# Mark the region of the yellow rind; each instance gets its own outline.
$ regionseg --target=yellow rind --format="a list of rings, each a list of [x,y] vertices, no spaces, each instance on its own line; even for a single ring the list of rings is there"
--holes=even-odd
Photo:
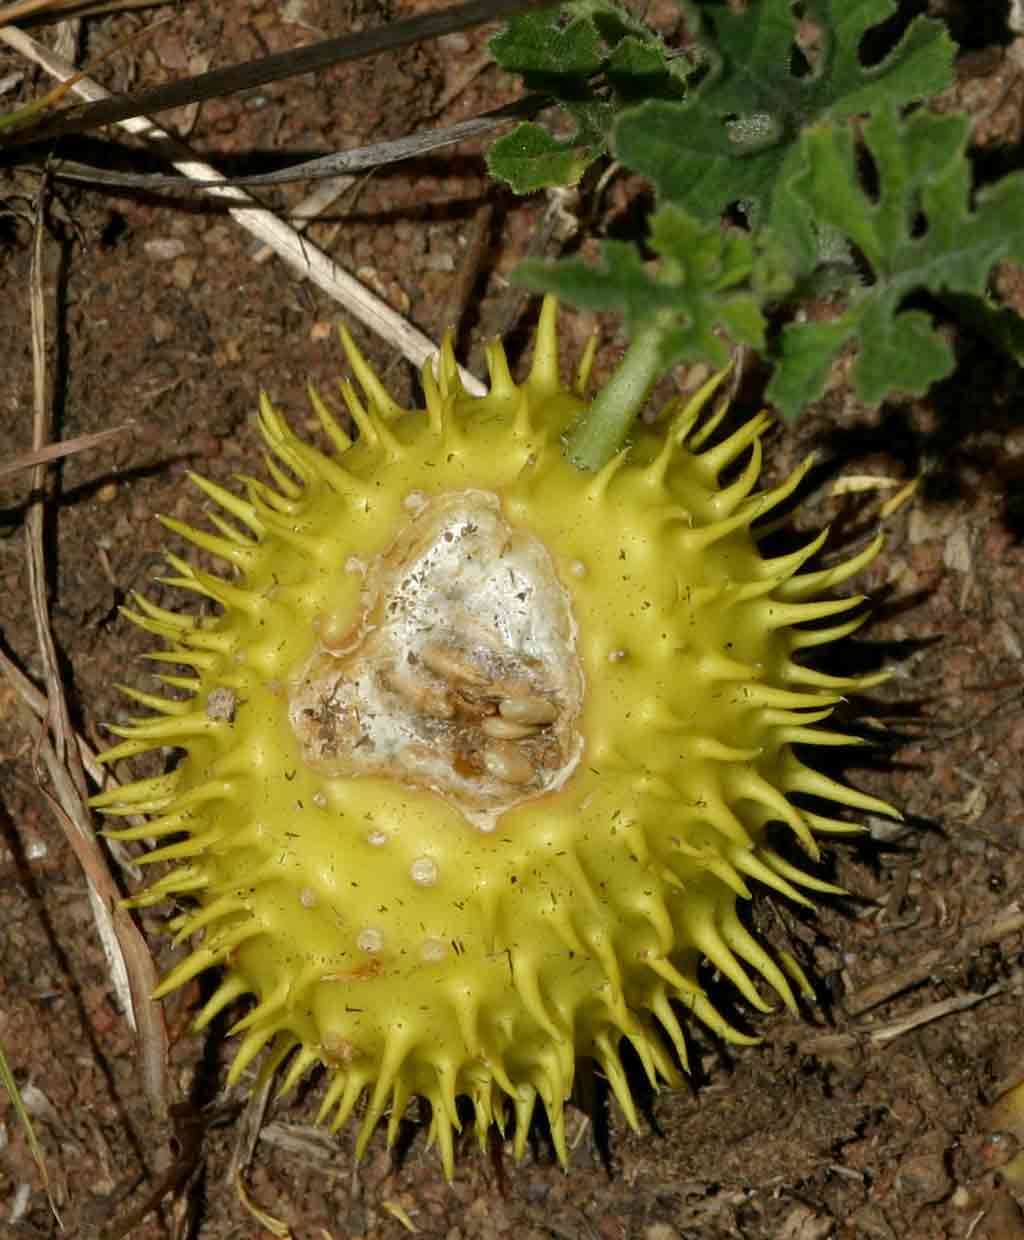
[[[288,1089],[317,1061],[330,1070],[320,1118],[340,1127],[365,1098],[357,1145],[360,1154],[385,1112],[389,1143],[409,1099],[422,1095],[433,1109],[429,1136],[451,1177],[459,1095],[471,1099],[480,1133],[514,1116],[517,1157],[538,1097],[546,1110],[559,1159],[566,1160],[563,1114],[578,1056],[596,1059],[631,1124],[637,1120],[618,1046],[627,1037],[651,1081],[675,1080],[686,1051],[677,1011],[687,1011],[730,1042],[755,1040],[720,1017],[704,993],[700,969],[710,961],[756,1010],[768,1010],[768,993],[795,1009],[790,977],[804,994],[808,983],[793,960],[778,965],[743,925],[737,907],[755,881],[799,902],[836,889],[782,857],[765,842],[768,824],[783,821],[812,858],[817,837],[857,828],[801,809],[789,796],[803,792],[872,814],[894,811],[807,768],[792,746],[856,744],[855,738],[817,728],[843,693],[873,684],[871,678],[828,678],[798,663],[797,651],[852,632],[861,617],[822,628],[793,627],[853,610],[861,599],[819,599],[878,553],[879,539],[841,566],[800,574],[823,540],[771,561],[761,558],[750,526],[795,491],[810,462],[769,493],[754,494],[767,418],[761,415],[712,447],[700,419],[720,375],[668,418],[669,431],[640,427],[629,446],[595,476],[576,472],[561,452],[561,438],[579,414],[589,361],[571,392],[559,384],[554,302],[545,303],[530,378],[515,386],[499,343],[488,350],[492,392],[479,400],[464,394],[449,341],[422,379],[428,410],[407,414],[396,406],[345,333],[342,340],[363,395],[343,384],[342,396],[360,434],[353,444],[318,393],[310,397],[336,453],[330,458],[298,439],[264,395],[259,416],[275,487],[245,478],[246,499],[197,478],[203,493],[245,527],[245,535],[218,518],[216,535],[165,518],[171,530],[235,567],[231,582],[169,556],[177,585],[219,602],[224,613],[202,623],[136,598],[126,616],[169,644],[149,657],[191,669],[191,676],[164,678],[193,694],[186,702],[127,691],[157,715],[113,731],[124,740],[103,756],[107,762],[171,744],[186,750],[175,772],[106,792],[93,802],[107,814],[155,816],[114,835],[162,840],[148,858],[178,865],[133,900],[143,906],[189,892],[199,903],[171,924],[179,939],[203,930],[202,943],[161,982],[160,996],[212,966],[224,966],[223,981],[197,1017],[200,1028],[247,993],[257,1002],[235,1029],[243,1036],[230,1075],[236,1081],[269,1043],[274,1066],[294,1053],[283,1084]],[[585,682],[582,761],[561,790],[504,812],[492,834],[477,830],[441,795],[374,776],[328,778],[305,766],[288,723],[284,688],[320,640],[341,639],[359,619],[362,576],[345,569],[352,556],[366,565],[387,551],[408,518],[403,500],[474,489],[499,495],[505,520],[543,542],[571,600]],[[412,861],[426,856],[438,865],[437,884],[418,888],[407,878]],[[355,940],[367,926],[379,930],[384,949],[370,956]],[[425,939],[448,945],[443,960],[420,958]],[[750,455],[724,486],[719,475]]]

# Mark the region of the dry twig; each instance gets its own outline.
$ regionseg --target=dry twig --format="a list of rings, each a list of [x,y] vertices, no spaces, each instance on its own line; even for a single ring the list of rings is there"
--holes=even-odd
[[[80,435],[71,439],[49,444],[18,455],[6,461],[0,462],[0,478],[19,472],[24,469],[39,466],[98,447],[109,440],[118,437],[133,426],[134,422],[128,422],[115,427],[93,433]]]
[[[1024,929],[1024,906],[1016,900],[990,920],[958,930],[955,939],[928,950],[878,981],[859,990],[845,999],[844,1008],[849,1015],[858,1016],[923,982],[933,975],[962,961],[984,946],[998,941]]]
[[[21,19],[46,8],[58,8],[58,0],[19,0],[19,2],[3,6],[0,10],[0,24],[6,24]]]
[[[208,192],[229,202],[247,204],[230,208],[229,213],[236,223],[273,248],[300,276],[309,279],[419,368],[437,352],[437,345],[315,246],[267,209],[255,205],[251,196],[230,184],[215,169],[197,159],[189,148],[152,122],[138,117],[119,122],[125,129],[159,145],[161,153],[170,157],[178,171],[190,179],[223,183]],[[75,68],[23,32],[11,27],[0,29],[0,39],[62,82],[75,74]],[[74,92],[91,101],[111,97],[99,84],[84,75],[74,86]],[[474,395],[484,395],[485,386],[466,370],[459,371],[467,391]]]
[[[46,689],[46,726],[36,742],[37,756],[45,767],[56,795],[42,789],[85,874],[94,918],[110,967],[113,987],[138,1034],[144,1081],[150,1101],[158,1115],[165,1113],[169,1094],[166,1033],[161,1009],[149,999],[157,980],[155,967],[143,936],[119,902],[119,894],[96,838],[87,804],[87,786],[79,748],[72,729],[49,621],[43,536],[46,464],[36,465],[33,488],[37,497],[28,507],[26,530],[31,602]],[[30,288],[33,358],[33,449],[43,450],[51,430],[46,379],[45,309],[42,283],[43,201],[38,202]],[[17,679],[9,677],[17,691]]]
[[[853,1048],[867,1041],[883,1044],[925,1025],[954,1014],[970,1009],[1024,983],[1024,970],[1018,970],[1009,980],[995,984],[981,993],[963,993],[922,1006],[904,1016],[875,1024],[855,1026],[850,1032],[812,1035],[798,1040],[799,1050],[805,1054],[832,1054]]]

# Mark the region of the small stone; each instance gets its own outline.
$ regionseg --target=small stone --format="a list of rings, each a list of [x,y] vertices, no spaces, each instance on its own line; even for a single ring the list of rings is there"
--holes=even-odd
[[[948,1195],[951,1187],[950,1177],[945,1164],[947,1141],[943,1133],[934,1131],[921,1137],[901,1160],[897,1174],[897,1185],[901,1195],[912,1200],[916,1208],[942,1200]]]
[[[182,240],[174,238],[156,238],[145,241],[143,248],[148,257],[155,261],[162,262],[173,261],[185,254],[186,246]]]
[[[153,341],[160,346],[170,340],[175,334],[174,324],[168,319],[159,315],[154,315],[150,322],[150,333]]]
[[[660,1222],[649,1224],[644,1230],[644,1240],[679,1240],[679,1233],[673,1227],[666,1223]]]
[[[834,1235],[834,1220],[814,1210],[808,1206],[800,1204],[787,1215],[779,1231],[779,1240],[825,1240]]]
[[[947,538],[943,551],[943,561],[947,568],[957,572],[966,573],[970,571],[972,564],[969,535],[967,529],[961,525],[954,529]]]
[[[195,279],[199,264],[198,259],[191,257],[182,257],[175,260],[172,269],[172,277],[176,286],[183,291],[190,289]]]
[[[468,36],[462,32],[457,32],[441,36],[437,40],[437,44],[441,51],[447,55],[460,56],[465,55],[470,49],[471,45]]]

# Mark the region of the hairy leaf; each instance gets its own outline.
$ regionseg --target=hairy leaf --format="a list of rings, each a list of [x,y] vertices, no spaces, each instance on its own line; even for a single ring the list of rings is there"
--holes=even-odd
[[[589,165],[604,148],[599,132],[594,133],[592,142],[588,145],[583,137],[585,127],[578,128],[575,136],[569,139],[557,139],[542,126],[532,123],[523,123],[493,143],[487,157],[488,166],[492,174],[506,181],[516,193],[525,194],[553,185],[574,185]]]
[[[740,232],[724,233],[718,225],[706,225],[671,204],[659,210],[651,220],[650,246],[659,257],[658,264],[645,263],[634,245],[617,241],[603,242],[601,266],[592,266],[576,258],[550,264],[526,262],[515,271],[514,280],[536,290],[555,292],[574,304],[595,310],[618,310],[623,312],[631,338],[653,329],[660,339],[660,364],[666,368],[685,360],[704,360],[717,367],[727,363],[729,352],[724,336],[760,348],[764,342],[763,300],[784,290],[786,284],[770,246]]]
[[[491,40],[490,49],[499,65],[521,76],[527,89],[547,94],[567,111],[576,125],[572,136],[553,135],[541,124],[524,124],[495,143],[488,154],[488,170],[521,194],[547,186],[573,184],[591,162],[607,151],[612,122],[620,107],[643,99],[680,96],[683,88],[658,35],[609,0],[574,0],[558,9],[546,10],[511,18],[505,29]]]
[[[489,48],[497,63],[508,70],[521,74],[531,87],[546,83],[546,78],[583,79],[599,70],[603,58],[603,43],[595,24],[588,14],[564,21],[557,9],[510,17],[505,29],[490,41]],[[569,12],[572,6],[565,6],[564,12]]]
[[[819,121],[866,113],[882,105],[900,106],[932,95],[950,83],[954,44],[938,22],[917,16],[894,47],[875,65],[861,62],[865,35],[895,13],[895,0],[806,0],[798,25],[792,0],[754,0],[747,12],[736,13],[722,1],[686,7],[704,58],[704,75],[681,101],[651,100],[622,112],[614,126],[612,146],[616,159],[652,178],[662,201],[676,202],[703,219],[717,218],[732,203],[744,204],[753,223],[770,222],[777,234],[785,238],[804,269],[811,269],[816,257],[814,233],[786,194],[787,169],[803,128]]]
[[[890,107],[874,115],[863,128],[864,147],[874,164],[878,191],[870,194],[860,181],[861,149],[849,124],[830,122],[806,132],[801,144],[801,166],[790,181],[790,192],[810,216],[847,239],[870,272],[869,283],[856,289],[845,311],[831,322],[791,324],[783,331],[779,363],[767,393],[790,416],[822,393],[829,368],[839,350],[854,341],[859,347],[851,378],[860,399],[875,404],[895,392],[920,394],[954,369],[953,353],[923,309],[906,307],[908,297],[924,292],[940,296],[955,294],[984,298],[992,266],[1003,259],[1024,260],[1024,173],[1015,173],[977,194],[972,210],[970,165],[965,153],[971,125],[967,117],[919,112],[904,120]]]

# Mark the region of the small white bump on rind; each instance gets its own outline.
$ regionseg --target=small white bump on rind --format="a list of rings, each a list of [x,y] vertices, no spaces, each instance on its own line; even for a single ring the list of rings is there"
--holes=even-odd
[[[427,504],[427,499],[423,492],[419,491],[412,491],[407,494],[402,502],[402,507],[407,511],[413,514],[419,513]]]
[[[359,950],[371,954],[380,952],[384,945],[384,936],[378,928],[367,927],[357,935],[356,944]]]
[[[319,809],[326,809],[328,805],[328,800],[325,793],[318,791],[312,797],[313,802]]]
[[[206,710],[207,718],[213,721],[228,722],[234,722],[237,706],[237,695],[233,689],[219,685],[210,692],[207,699]]]
[[[587,574],[587,568],[583,561],[579,560],[573,560],[569,565],[569,571],[571,575],[579,579],[584,578]]]
[[[424,856],[414,860],[410,868],[410,875],[413,881],[418,885],[426,887],[436,885],[439,873],[437,864],[432,858]]]
[[[622,662],[627,658],[627,650],[619,648],[611,651],[608,655],[608,661],[613,663]]]
[[[354,554],[345,559],[344,570],[349,573],[365,576],[367,569],[365,562]]]
[[[299,893],[299,900],[302,906],[307,909],[315,907],[318,901],[316,893],[311,887],[303,887]]]
[[[448,944],[442,939],[434,937],[428,937],[423,942],[420,953],[422,961],[429,962],[438,962],[444,959],[448,952]]]
[[[372,830],[367,837],[367,842],[374,847],[378,847],[383,845],[388,842],[388,837],[387,833],[381,830]]]

